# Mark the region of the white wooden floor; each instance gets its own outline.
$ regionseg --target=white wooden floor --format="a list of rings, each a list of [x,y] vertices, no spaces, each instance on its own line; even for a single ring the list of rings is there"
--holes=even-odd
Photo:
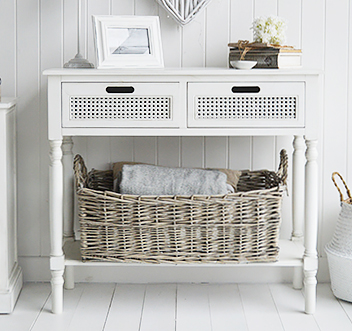
[[[302,291],[293,290],[290,284],[265,284],[255,285],[233,284],[229,285],[189,284],[133,285],[97,284],[76,284],[75,290],[65,290],[64,314],[54,316],[50,311],[50,285],[46,283],[26,283],[13,313],[9,315],[0,315],[0,331],[64,331],[137,330],[167,331],[172,330],[182,331],[233,330],[240,331],[245,330],[256,331],[275,330],[310,331],[320,330],[333,331],[352,330],[352,303],[336,300],[331,291],[329,284],[318,284],[317,312],[313,315],[307,315],[303,313],[304,304]]]

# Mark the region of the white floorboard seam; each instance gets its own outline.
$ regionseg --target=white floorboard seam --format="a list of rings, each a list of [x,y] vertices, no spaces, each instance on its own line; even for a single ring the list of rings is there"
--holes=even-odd
[[[51,299],[51,292],[50,292],[47,297],[43,304],[42,305],[42,306],[33,322],[29,330],[30,331],[34,328],[38,320],[44,309],[44,308],[46,305],[49,299],[50,297]]]
[[[117,284],[115,284],[114,290],[113,290],[110,302],[106,315],[105,321],[103,326],[103,330],[105,330],[106,324],[111,310],[112,304],[114,299],[117,286]]]
[[[144,291],[143,300],[141,312],[139,324],[139,331],[141,328],[142,324],[143,314],[145,306],[145,302],[147,289],[147,286],[145,286]]]
[[[280,311],[279,310],[273,294],[272,291],[272,290],[269,284],[267,285],[270,291],[270,294],[276,310],[277,314],[279,317],[281,325],[283,330],[285,329],[285,326],[280,315]]]

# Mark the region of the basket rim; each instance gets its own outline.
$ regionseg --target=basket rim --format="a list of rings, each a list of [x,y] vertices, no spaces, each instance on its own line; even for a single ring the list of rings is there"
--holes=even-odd
[[[277,192],[282,194],[285,191],[286,185],[281,185],[268,189],[262,189],[243,192],[238,192],[230,193],[223,195],[137,195],[123,194],[115,192],[108,190],[103,191],[91,189],[86,187],[77,189],[77,194],[79,195],[84,194],[90,192],[97,196],[116,198],[122,199],[127,198],[133,200],[142,200],[140,201],[149,200],[161,201],[164,200],[182,200],[197,201],[207,199],[210,201],[216,199],[232,200],[230,198],[240,198],[244,197],[250,199],[257,199],[260,195],[264,196],[269,193]]]

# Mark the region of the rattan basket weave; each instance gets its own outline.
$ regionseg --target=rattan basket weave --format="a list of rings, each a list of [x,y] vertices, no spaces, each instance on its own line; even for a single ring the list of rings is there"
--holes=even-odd
[[[83,260],[131,262],[168,263],[231,263],[254,262],[271,262],[277,260],[279,248],[278,241],[281,218],[281,202],[287,174],[287,151],[281,150],[279,172],[265,170],[257,171],[242,171],[237,188],[237,192],[221,196],[141,196],[123,195],[112,192],[113,182],[113,172],[93,170],[88,173],[81,155],[75,155],[74,168],[79,208],[79,217],[81,232],[81,252]]]

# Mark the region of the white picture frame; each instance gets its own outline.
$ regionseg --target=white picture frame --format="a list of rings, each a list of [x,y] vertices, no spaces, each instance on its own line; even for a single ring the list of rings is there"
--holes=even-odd
[[[131,16],[93,15],[93,26],[95,34],[96,57],[97,61],[96,66],[99,69],[126,68],[160,68],[164,67],[161,38],[159,16]]]

